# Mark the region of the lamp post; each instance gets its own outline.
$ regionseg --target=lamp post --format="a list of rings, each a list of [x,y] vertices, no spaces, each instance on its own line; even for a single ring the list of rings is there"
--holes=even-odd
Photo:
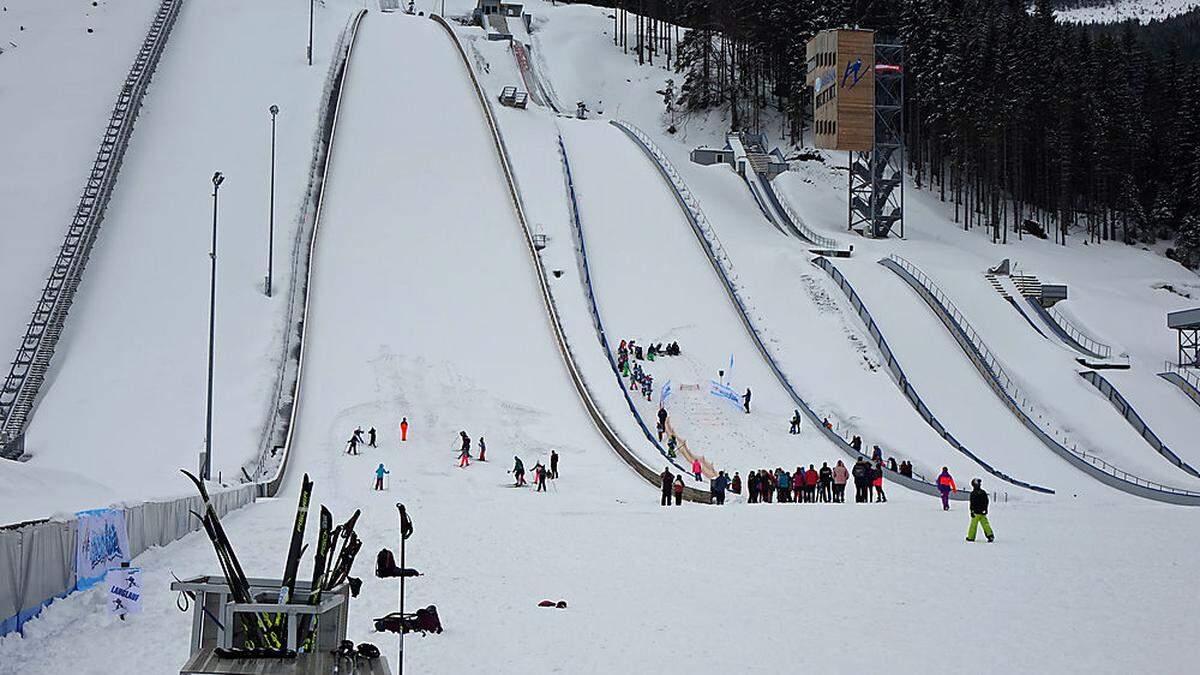
[[[309,66],[312,66],[313,44],[313,28],[314,6],[314,0],[310,0],[309,35],[307,51],[307,61]]]
[[[206,426],[204,464],[202,472],[202,479],[211,480],[211,462],[213,398],[214,347],[215,327],[215,300],[217,265],[217,223],[219,186],[224,182],[224,177],[220,171],[214,173],[212,178],[213,188],[213,218],[212,241],[210,253],[211,266],[210,277],[210,297],[207,391]]]
[[[270,194],[269,230],[268,245],[268,260],[265,290],[267,297],[272,297],[273,257],[273,233],[274,211],[275,181],[276,130],[276,117],[279,111],[278,106],[273,104],[269,109],[271,116],[271,161]]]

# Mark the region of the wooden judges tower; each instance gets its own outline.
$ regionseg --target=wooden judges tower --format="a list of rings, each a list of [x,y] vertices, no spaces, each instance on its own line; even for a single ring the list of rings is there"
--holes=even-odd
[[[813,88],[814,145],[819,148],[849,152],[848,228],[872,237],[886,237],[895,225],[903,237],[903,48],[899,45],[877,43],[874,30],[841,28],[819,31],[806,45],[807,68],[806,83]]]

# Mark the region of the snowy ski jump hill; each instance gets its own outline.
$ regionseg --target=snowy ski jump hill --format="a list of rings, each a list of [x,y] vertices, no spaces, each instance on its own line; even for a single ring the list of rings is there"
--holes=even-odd
[[[905,239],[868,240],[845,234],[844,158],[829,152],[774,179],[772,188],[816,234],[854,245],[853,256],[814,265],[810,244],[771,225],[733,170],[688,162],[691,147],[724,142],[725,123],[717,113],[681,120],[679,134],[665,133],[658,90],[673,73],[613,48],[609,9],[528,1],[532,29],[514,28],[521,50],[469,26],[368,8],[346,68],[309,278],[303,370],[281,490],[222,519],[249,576],[279,576],[303,472],[315,480],[314,499],[339,515],[361,508],[363,594],[351,603],[347,636],[394,653],[393,636],[373,632],[371,620],[395,610],[395,584],[368,571],[374,551],[396,545],[396,502],[404,501],[415,523],[407,563],[425,574],[408,586],[410,605],[436,604],[447,632],[406,642],[406,665],[421,672],[768,672],[782,647],[795,668],[825,671],[926,671],[931,654],[951,654],[984,672],[1133,672],[1188,672],[1199,657],[1196,616],[1188,562],[1200,554],[1199,510],[1139,498],[1102,483],[1060,458],[1003,402],[921,294],[880,260],[902,255],[943,291],[1021,392],[1038,428],[1144,480],[1200,492],[1200,482],[1155,451],[1080,373],[1079,352],[1037,330],[984,276],[1003,257],[1024,272],[1071,288],[1057,311],[1131,367],[1102,372],[1182,461],[1200,466],[1200,408],[1158,374],[1176,348],[1164,314],[1195,305],[1200,279],[1154,252],[1113,244],[1060,246],[1031,238],[999,247],[978,230],[963,231],[934,193],[908,190]],[[356,1],[318,4],[316,65],[302,61],[307,12],[291,3],[188,0],[158,69],[89,268],[28,435],[29,462],[0,462],[0,523],[118,502],[182,496],[189,486],[174,470],[195,465],[203,432],[211,171],[222,170],[218,345],[218,355],[215,453],[227,484],[255,460],[272,406],[287,307],[263,294],[270,103],[280,104],[275,273],[304,222],[305,191],[329,59]],[[661,507],[644,474],[672,464],[652,430],[663,384],[671,381],[671,425],[690,450],[725,472],[848,461],[841,439],[857,435],[931,479],[946,465],[962,487],[978,476],[991,493],[996,544],[965,544],[966,505],[944,512],[933,497],[888,479],[888,504],[750,506],[738,495],[725,506]],[[150,673],[176,673],[187,657],[191,618],[176,609],[171,578],[218,572],[210,542],[200,532],[142,554],[145,612],[113,622],[98,591],[61,598],[0,643],[0,674],[101,672],[86,644],[104,644]],[[21,239],[21,265],[0,265],[25,297],[4,293],[0,340],[15,340],[69,212],[32,229],[1,223],[0,237]],[[118,59],[72,119],[75,155],[27,180],[63,183],[54,203],[68,204],[90,152],[88,120],[101,118],[123,66]],[[679,341],[683,355],[639,362],[656,382],[649,402],[613,371],[617,343],[630,337],[642,344]],[[529,468],[558,451],[561,475],[544,495],[511,487],[514,455]],[[612,119],[635,124],[678,172],[676,185]],[[487,461],[457,468],[457,433],[487,440]],[[836,277],[851,287],[906,377],[901,380]],[[356,426],[377,428],[380,446],[345,455],[345,439]],[[498,104],[502,88],[536,86],[539,95],[523,111]],[[752,414],[708,391],[719,376],[737,393],[753,390]],[[798,398],[833,429],[826,435],[806,416],[800,435],[786,433]],[[46,84],[40,98],[1,114],[33,119],[54,90]],[[693,229],[680,184],[707,216],[707,231]],[[379,462],[391,472],[384,492],[369,489]],[[468,15],[474,2],[447,0],[448,17]],[[542,599],[567,600],[567,610],[537,608]],[[590,119],[563,116],[582,100]],[[0,54],[0,79],[18,81],[6,62]],[[32,217],[39,208],[0,192]],[[399,442],[400,417],[411,423],[407,442]],[[137,26],[114,43],[140,40]],[[416,3],[428,16],[441,2]]]

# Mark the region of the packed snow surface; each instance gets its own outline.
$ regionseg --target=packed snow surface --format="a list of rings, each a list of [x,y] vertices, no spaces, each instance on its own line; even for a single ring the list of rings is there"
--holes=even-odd
[[[1069,283],[1071,318],[1130,358],[1132,369],[1110,378],[1174,446],[1196,438],[1198,412],[1158,403],[1181,393],[1153,375],[1175,348],[1163,314],[1195,305],[1197,277],[1149,251],[1111,244],[1085,247],[1073,236],[1066,247],[1031,239],[998,247],[980,230],[963,232],[936,196],[908,189],[905,239],[853,240],[855,257],[836,262],[865,300],[915,385],[949,429],[982,457],[1019,478],[1054,487],[1057,495],[1039,495],[993,480],[936,436],[902,398],[855,313],[803,246],[768,224],[733,171],[688,163],[690,146],[722,142],[719,117],[686,120],[684,141],[661,132],[659,89],[668,71],[643,66],[613,47],[608,9],[529,2],[535,60],[562,100],[631,119],[654,137],[696,193],[735,266],[738,288],[771,350],[802,394],[844,434],[859,433],[931,473],[948,464],[961,486],[977,475],[998,494],[989,511],[998,542],[967,544],[964,504],[944,513],[935,500],[890,486],[888,504],[796,505],[658,506],[658,494],[618,460],[585,416],[554,344],[533,268],[467,74],[444,30],[424,18],[372,13],[364,22],[349,73],[314,266],[302,402],[288,481],[278,497],[228,515],[225,525],[249,576],[280,575],[302,471],[315,479],[314,498],[342,521],[361,507],[363,596],[351,602],[348,638],[377,643],[394,662],[394,636],[373,633],[371,620],[396,609],[395,584],[369,572],[375,550],[396,546],[396,501],[405,502],[416,524],[407,561],[425,574],[408,584],[408,606],[437,605],[447,632],[406,642],[407,666],[422,672],[622,672],[778,670],[780,661],[809,670],[924,672],[932,659],[948,657],[983,672],[1142,672],[1189,672],[1200,648],[1178,637],[1200,629],[1188,588],[1200,543],[1195,510],[1146,502],[1101,486],[1047,451],[1004,409],[924,302],[877,259],[899,252],[937,279],[1029,391],[1073,433],[1097,418],[1097,446],[1113,460],[1192,488],[1195,482],[1154,454],[1076,372],[1063,346],[1043,339],[983,279],[983,270],[1008,256],[1044,280]],[[809,429],[799,438],[784,433],[792,408],[758,355],[662,177],[629,139],[603,121],[562,119],[535,105],[522,112],[495,106],[532,225],[549,239],[541,255],[571,348],[606,417],[646,463],[661,462],[632,417],[596,337],[580,278],[557,144],[561,132],[570,156],[597,301],[611,343],[679,340],[685,355],[648,364],[657,382],[705,380],[734,355],[733,383],[754,389],[754,414],[697,397],[676,399],[671,413],[722,470],[841,458]],[[0,673],[107,672],[80,644],[105,644],[152,672],[175,673],[186,658],[191,617],[176,611],[170,578],[217,572],[217,562],[203,534],[143,555],[147,610],[125,622],[112,621],[95,591],[56,601],[18,637],[0,639]],[[777,178],[773,186],[818,230],[845,239],[844,158],[831,154]],[[477,28],[460,28],[470,60],[491,97],[521,79],[507,45],[486,42]],[[545,494],[509,487],[514,454],[530,468],[555,448],[562,475]],[[457,468],[458,431],[487,439],[488,461]],[[347,457],[344,442],[355,426],[378,428],[381,447]],[[369,491],[378,463],[390,470],[386,492]],[[568,601],[566,610],[537,608],[543,599]],[[409,442],[398,442],[399,418],[410,421]],[[466,12],[468,3],[450,0],[447,14]],[[654,402],[637,404],[650,421]]]

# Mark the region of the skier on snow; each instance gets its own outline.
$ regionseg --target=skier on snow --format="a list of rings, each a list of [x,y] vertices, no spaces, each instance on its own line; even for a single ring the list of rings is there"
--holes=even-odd
[[[369,428],[367,433],[368,441],[368,445],[373,448],[377,447],[376,442],[377,433],[375,428],[373,426]]]
[[[384,489],[384,475],[391,473],[386,470],[384,464],[380,463],[375,471],[376,478],[375,483],[374,490],[381,491]]]
[[[485,456],[486,450],[486,446],[485,442],[484,437],[481,436],[479,440],[479,452],[477,460],[480,461],[486,461]]]
[[[524,477],[524,467],[519,457],[514,456],[514,466],[512,473],[515,479],[515,486],[520,487],[526,484]]]
[[[459,458],[460,462],[459,467],[462,468],[470,465],[470,440],[465,431],[461,431],[460,434],[462,441]]]
[[[550,457],[550,476],[553,480],[558,478],[558,464],[559,456],[556,450],[552,449]]]
[[[546,491],[546,468],[538,461],[533,469],[536,488],[536,492]]]

